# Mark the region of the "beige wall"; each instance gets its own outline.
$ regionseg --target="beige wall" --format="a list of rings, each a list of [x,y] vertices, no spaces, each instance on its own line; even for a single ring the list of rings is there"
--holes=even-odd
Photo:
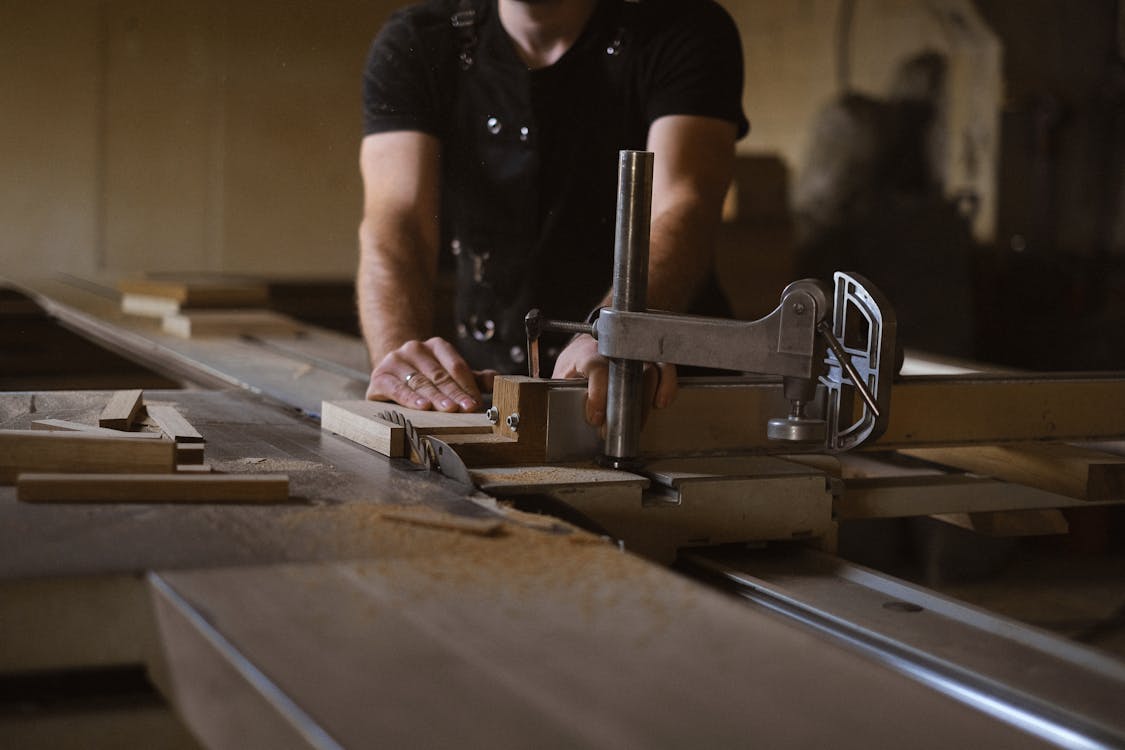
[[[360,133],[359,76],[369,39],[397,0],[268,1],[256,0],[4,0],[0,14],[0,274],[51,271],[215,270],[280,273],[352,273],[360,198],[356,153]],[[739,148],[749,153],[780,153],[793,170],[800,166],[808,120],[835,92],[833,32],[840,0],[723,0],[742,28],[747,64],[746,107],[755,129]],[[884,91],[892,64],[927,46],[955,53],[955,75],[972,79],[982,68],[964,30],[930,9],[959,8],[977,30],[968,0],[921,4],[908,0],[857,0],[852,63],[856,88],[876,95]],[[988,104],[960,96],[959,122],[967,122]],[[964,153],[950,151],[951,176],[963,182]],[[977,158],[977,182],[993,179]],[[981,138],[995,137],[987,126]]]

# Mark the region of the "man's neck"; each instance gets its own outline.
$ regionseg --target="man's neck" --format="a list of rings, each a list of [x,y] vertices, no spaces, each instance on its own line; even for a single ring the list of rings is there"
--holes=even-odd
[[[530,69],[541,68],[555,63],[570,48],[580,35],[598,0],[499,0],[499,14],[502,25],[512,40],[517,52]]]

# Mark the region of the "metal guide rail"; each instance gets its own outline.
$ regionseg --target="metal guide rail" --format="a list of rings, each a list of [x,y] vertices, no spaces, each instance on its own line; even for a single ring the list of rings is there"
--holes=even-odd
[[[1125,747],[1125,715],[1121,711],[1125,688],[1125,664],[1084,646],[961,603],[894,578],[804,546],[757,551],[702,551],[688,556],[683,564],[690,572],[712,580],[762,608],[828,636],[949,697],[1047,741],[1068,748]]]

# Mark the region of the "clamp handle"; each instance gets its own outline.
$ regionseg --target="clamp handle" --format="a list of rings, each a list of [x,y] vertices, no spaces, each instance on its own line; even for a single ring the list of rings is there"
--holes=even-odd
[[[826,448],[833,453],[848,450],[866,441],[875,439],[885,431],[890,418],[890,395],[895,366],[897,320],[892,305],[878,289],[861,275],[837,271],[834,275],[835,290],[831,328],[823,321],[817,329],[823,335],[829,350],[824,361],[828,372],[819,379],[826,389],[825,418],[828,424]],[[854,396],[858,392],[862,402],[857,419]]]

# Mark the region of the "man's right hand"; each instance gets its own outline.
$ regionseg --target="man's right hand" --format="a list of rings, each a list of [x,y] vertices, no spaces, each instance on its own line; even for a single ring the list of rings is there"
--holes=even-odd
[[[491,391],[495,370],[473,371],[452,345],[442,338],[434,337],[425,341],[411,340],[389,353],[374,367],[366,395],[367,400],[392,401],[410,408],[448,412],[471,412],[480,410],[484,404],[480,393]]]

